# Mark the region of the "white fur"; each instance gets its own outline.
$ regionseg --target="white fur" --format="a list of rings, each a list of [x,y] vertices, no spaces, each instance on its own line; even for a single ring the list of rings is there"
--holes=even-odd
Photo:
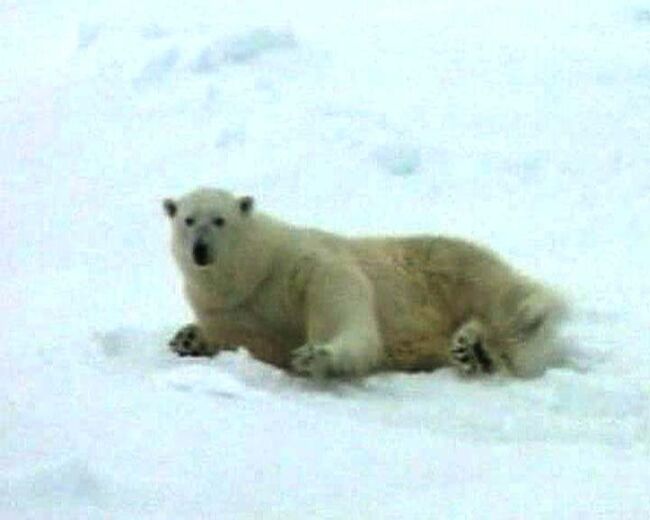
[[[457,363],[451,348],[459,329],[471,322],[476,344],[467,346],[477,368],[485,352],[490,355],[489,369],[517,372],[520,359],[528,349],[544,350],[538,343],[550,344],[562,309],[561,300],[541,285],[516,273],[493,253],[469,242],[441,237],[421,237],[350,239],[312,229],[295,228],[253,209],[251,199],[239,199],[223,190],[201,189],[164,205],[173,222],[172,251],[185,279],[186,294],[196,316],[206,353],[217,351],[216,345],[246,345],[256,357],[276,365],[310,375],[343,374],[365,374],[379,368],[418,370]],[[197,265],[197,243],[205,244],[206,265]]]

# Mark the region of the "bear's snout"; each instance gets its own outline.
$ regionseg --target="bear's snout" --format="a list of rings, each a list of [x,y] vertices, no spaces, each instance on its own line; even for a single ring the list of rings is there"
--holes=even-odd
[[[193,247],[192,254],[194,261],[197,265],[202,267],[207,265],[211,262],[210,251],[208,246],[204,241],[198,240]]]

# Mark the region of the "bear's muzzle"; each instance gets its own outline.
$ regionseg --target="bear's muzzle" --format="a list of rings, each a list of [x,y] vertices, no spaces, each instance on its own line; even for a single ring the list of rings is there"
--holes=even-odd
[[[201,240],[195,242],[192,250],[192,254],[194,262],[199,266],[203,267],[211,263],[212,261],[209,248],[207,244]]]

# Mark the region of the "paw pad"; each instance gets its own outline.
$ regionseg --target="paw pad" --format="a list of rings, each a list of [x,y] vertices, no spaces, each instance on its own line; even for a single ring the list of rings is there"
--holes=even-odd
[[[495,368],[493,360],[484,345],[484,341],[479,333],[471,327],[463,327],[453,336],[450,350],[452,362],[465,374],[468,375],[479,373],[493,373]]]
[[[206,343],[202,338],[199,330],[196,325],[187,325],[179,330],[170,341],[169,344],[172,350],[181,356],[200,356],[208,354],[208,348]]]

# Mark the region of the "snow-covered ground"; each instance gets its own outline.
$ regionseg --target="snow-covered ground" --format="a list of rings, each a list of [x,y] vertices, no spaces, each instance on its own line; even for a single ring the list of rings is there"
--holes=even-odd
[[[579,518],[647,519],[650,515],[650,307],[650,1],[642,0],[280,1],[238,0],[54,2],[6,0],[0,3],[0,315],[0,518],[280,518],[284,519]],[[570,360],[533,380],[464,380],[448,369],[429,374],[384,374],[356,382],[316,386],[250,359],[243,350],[208,360],[179,359],[165,349],[168,336],[191,318],[168,249],[168,227],[159,202],[200,185],[211,185],[255,195],[261,208],[287,220],[349,234],[430,232],[459,235],[489,244],[517,266],[563,289],[573,300],[576,313],[564,332]]]

